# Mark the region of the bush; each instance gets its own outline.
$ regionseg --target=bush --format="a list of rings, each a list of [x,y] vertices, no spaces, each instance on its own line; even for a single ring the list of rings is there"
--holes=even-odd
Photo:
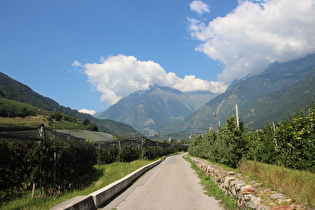
[[[197,136],[191,144],[188,151],[191,154],[198,157],[210,159],[212,161],[227,165],[235,168],[244,155],[247,154],[248,146],[247,140],[244,137],[247,131],[245,127],[243,122],[241,122],[238,128],[234,116],[230,116],[225,126],[218,129],[218,132],[210,131],[206,137],[202,138],[201,136]]]

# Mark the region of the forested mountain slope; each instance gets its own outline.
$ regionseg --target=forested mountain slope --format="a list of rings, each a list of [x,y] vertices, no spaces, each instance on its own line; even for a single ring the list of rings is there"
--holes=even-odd
[[[114,120],[105,120],[97,119],[92,116],[88,114],[81,113],[76,110],[72,109],[68,107],[61,106],[60,104],[53,100],[47,97],[45,97],[34,91],[26,85],[19,82],[0,72],[0,98],[10,99],[12,101],[16,101],[31,105],[40,109],[50,111],[56,112],[60,112],[65,114],[74,116],[74,117],[82,119],[82,120],[87,119],[91,122],[96,124],[98,126],[99,130],[103,130],[108,133],[119,136],[124,135],[134,134],[139,135],[139,132],[134,129],[130,126],[123,123],[112,121]],[[5,102],[8,103],[8,101]]]

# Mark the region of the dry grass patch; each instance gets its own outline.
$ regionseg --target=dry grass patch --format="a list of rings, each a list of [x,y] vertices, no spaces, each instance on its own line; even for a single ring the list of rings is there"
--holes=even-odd
[[[5,117],[0,117],[0,124],[10,124],[24,126],[38,126],[42,124],[43,122],[44,124],[48,123],[44,116],[40,115],[36,116],[28,116],[23,118],[21,117],[15,117],[11,118]]]
[[[290,169],[278,166],[265,164],[247,160],[240,163],[239,169],[243,175],[246,175],[258,180],[263,183],[269,186],[275,190],[278,190],[289,196],[297,201],[299,201],[312,208],[315,208],[315,174],[310,172]]]

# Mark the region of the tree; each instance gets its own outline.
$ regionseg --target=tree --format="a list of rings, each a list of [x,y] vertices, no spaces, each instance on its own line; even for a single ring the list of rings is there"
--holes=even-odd
[[[90,122],[87,118],[83,121],[83,125],[88,126],[86,125],[90,124]]]
[[[92,123],[91,123],[87,125],[87,129],[91,131],[98,131],[98,128],[96,124]]]

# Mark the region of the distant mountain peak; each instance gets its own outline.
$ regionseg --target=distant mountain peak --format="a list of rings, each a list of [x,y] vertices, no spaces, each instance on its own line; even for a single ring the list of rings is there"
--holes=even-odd
[[[151,85],[149,89],[136,91],[128,96],[123,98],[103,112],[98,114],[97,117],[103,119],[110,119],[129,124],[141,132],[152,135],[156,133],[165,126],[192,113],[211,99],[217,95],[213,93],[202,91],[197,92],[185,93],[173,88],[160,86],[155,84],[156,85]]]

